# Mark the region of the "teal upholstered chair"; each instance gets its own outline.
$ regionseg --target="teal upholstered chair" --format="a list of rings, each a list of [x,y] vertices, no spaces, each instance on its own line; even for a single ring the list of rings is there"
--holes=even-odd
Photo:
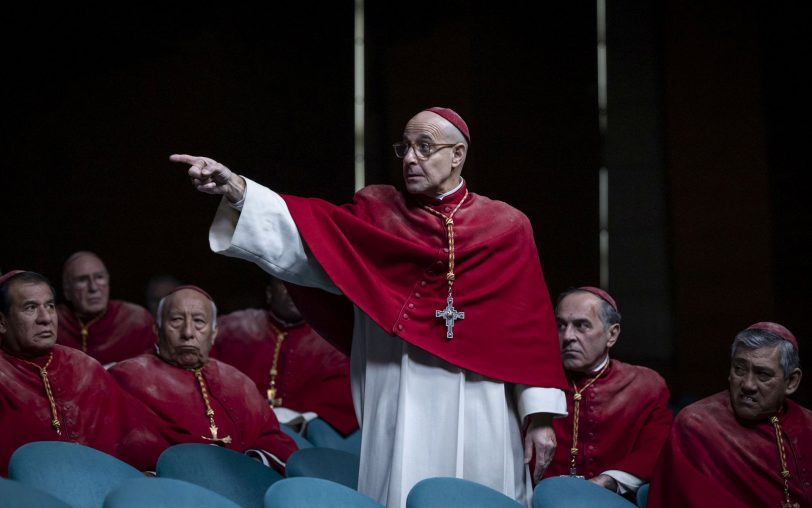
[[[646,508],[647,500],[649,489],[649,484],[645,482],[639,489],[637,493],[637,500],[636,498],[638,508]]]
[[[357,430],[347,436],[343,436],[323,419],[317,418],[307,423],[304,433],[304,437],[316,447],[322,447],[331,448],[351,453],[360,456],[361,438],[361,431]]]
[[[314,446],[311,442],[302,435],[297,432],[292,428],[285,424],[280,424],[280,429],[290,437],[293,439],[299,449],[310,448]]]
[[[286,466],[286,474],[287,478],[298,477],[314,477],[329,480],[346,486],[353,489],[357,489],[360,461],[358,456],[344,451],[327,448],[315,447],[296,451],[288,459]]]
[[[164,451],[159,458],[156,469],[157,477],[178,479],[199,485],[215,492],[233,501],[244,508],[262,508],[264,495],[269,486],[282,478],[280,474],[245,455],[238,452],[217,446],[205,444],[188,443],[175,445]]]
[[[34,487],[64,501],[73,506],[101,506],[107,493],[126,480],[143,477],[143,473],[113,456],[80,444],[57,441],[38,441],[25,444],[13,453],[9,462],[9,478]]]
[[[270,487],[265,495],[265,508],[383,508],[383,506],[372,499],[350,488],[340,484],[319,478],[298,477],[285,479],[274,484]]]
[[[635,505],[621,496],[591,482],[586,480],[564,476],[546,478],[538,484],[534,491],[533,504],[534,508],[592,508],[596,507],[607,508],[635,508]]]
[[[414,485],[407,496],[406,508],[521,508],[520,504],[504,494],[486,486],[464,479],[444,477],[437,477],[423,480]]]
[[[69,504],[49,494],[34,487],[12,480],[5,479],[0,476],[0,507],[26,507],[49,508],[73,508]]]
[[[145,477],[126,481],[110,492],[105,499],[103,507],[110,508],[241,508],[238,504],[214,492],[194,484],[179,480],[164,478],[150,478]]]

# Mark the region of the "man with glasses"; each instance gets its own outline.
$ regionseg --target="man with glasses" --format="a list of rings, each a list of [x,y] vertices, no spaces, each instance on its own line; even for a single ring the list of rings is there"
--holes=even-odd
[[[153,318],[146,309],[136,304],[118,300],[109,300],[110,276],[102,260],[93,252],[81,251],[70,256],[63,266],[63,293],[67,303],[58,305],[59,323],[58,343],[81,350],[107,367],[119,361],[150,351],[154,346],[156,340]]]
[[[540,478],[556,447],[551,418],[566,413],[565,380],[560,360],[556,324],[528,219],[509,205],[469,192],[461,174],[471,140],[468,126],[458,114],[447,108],[428,108],[411,118],[393,149],[402,162],[405,194],[390,186],[372,185],[358,192],[351,204],[338,207],[320,200],[281,195],[240,176],[210,158],[174,154],[170,160],[190,164],[189,175],[198,191],[224,196],[209,235],[213,251],[253,261],[277,278],[349,298],[355,309],[339,317],[326,305],[329,316],[306,316],[325,337],[336,340],[337,320],[352,321],[351,377],[354,401],[363,433],[359,490],[389,507],[404,507],[411,486],[428,477],[455,476],[487,485],[529,506],[532,484],[526,464],[534,460],[534,474]],[[319,326],[318,319],[334,321],[333,326]]]

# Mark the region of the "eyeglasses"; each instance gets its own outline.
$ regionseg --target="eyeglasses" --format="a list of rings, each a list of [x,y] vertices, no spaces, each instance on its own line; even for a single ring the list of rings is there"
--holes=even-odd
[[[109,277],[107,273],[103,273],[99,272],[99,273],[88,274],[73,278],[72,282],[75,287],[84,288],[89,287],[92,283],[97,286],[106,286],[109,282]]]
[[[396,155],[399,158],[404,158],[407,154],[410,148],[414,148],[415,154],[418,158],[423,160],[427,159],[432,155],[441,149],[456,146],[456,144],[438,144],[425,142],[409,143],[400,142],[392,144]]]

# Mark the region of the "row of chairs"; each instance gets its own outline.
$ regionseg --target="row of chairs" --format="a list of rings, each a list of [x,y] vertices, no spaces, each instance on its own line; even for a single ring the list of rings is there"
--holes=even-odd
[[[280,425],[281,429],[294,439],[300,449],[314,447],[335,449],[360,456],[361,438],[361,433],[360,429],[352,433],[347,436],[343,436],[325,421],[319,418],[316,418],[308,423],[301,434],[285,424]]]
[[[9,466],[9,480],[0,479],[0,508],[5,506],[134,508],[142,506],[212,508],[287,508],[356,506],[378,508],[382,505],[356,491],[358,478],[358,456],[336,449],[312,447],[296,451],[287,462],[287,478],[235,451],[204,444],[183,444],[170,447],[160,456],[156,469],[157,478],[147,478],[139,471],[111,456],[79,444],[60,442],[34,442],[20,447],[12,456]],[[478,484],[454,478],[432,478],[419,483],[408,493],[407,508],[434,508],[473,507],[515,508],[520,505],[501,493]],[[553,506],[602,506],[622,508],[635,507],[631,503],[596,486],[582,498],[572,494],[584,489],[572,489],[576,481],[581,488],[585,482],[569,478],[554,478],[541,483],[534,494],[534,505],[538,508]]]

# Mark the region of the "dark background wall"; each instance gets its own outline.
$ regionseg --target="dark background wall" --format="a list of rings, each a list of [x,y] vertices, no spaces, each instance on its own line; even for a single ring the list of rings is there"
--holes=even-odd
[[[665,375],[675,395],[706,395],[725,386],[728,345],[735,332],[758,320],[780,320],[799,335],[803,357],[812,327],[809,292],[812,216],[799,178],[810,168],[801,152],[804,145],[800,71],[808,56],[800,4],[648,2],[608,2],[609,128],[604,139],[597,128],[596,7],[590,2],[545,3],[532,16],[526,6],[473,2],[367,2],[367,183],[400,183],[400,169],[389,145],[400,137],[403,122],[423,106],[446,105],[457,109],[471,126],[473,142],[465,173],[472,190],[512,203],[531,218],[550,290],[554,295],[572,285],[599,284],[597,169],[604,164],[610,171],[610,286],[624,313],[624,333],[616,355],[655,367]],[[2,36],[4,117],[0,271],[18,267],[41,271],[58,282],[63,259],[78,249],[96,250],[109,266],[114,297],[141,302],[148,277],[165,272],[209,289],[225,311],[262,304],[263,274],[253,265],[209,253],[206,232],[218,200],[193,192],[182,168],[166,161],[173,152],[209,155],[247,176],[286,193],[312,195],[338,203],[349,200],[353,187],[353,3],[332,1],[323,6],[274,4],[261,8],[235,7],[189,10],[178,8],[10,8]],[[799,399],[809,403],[809,381]]]

